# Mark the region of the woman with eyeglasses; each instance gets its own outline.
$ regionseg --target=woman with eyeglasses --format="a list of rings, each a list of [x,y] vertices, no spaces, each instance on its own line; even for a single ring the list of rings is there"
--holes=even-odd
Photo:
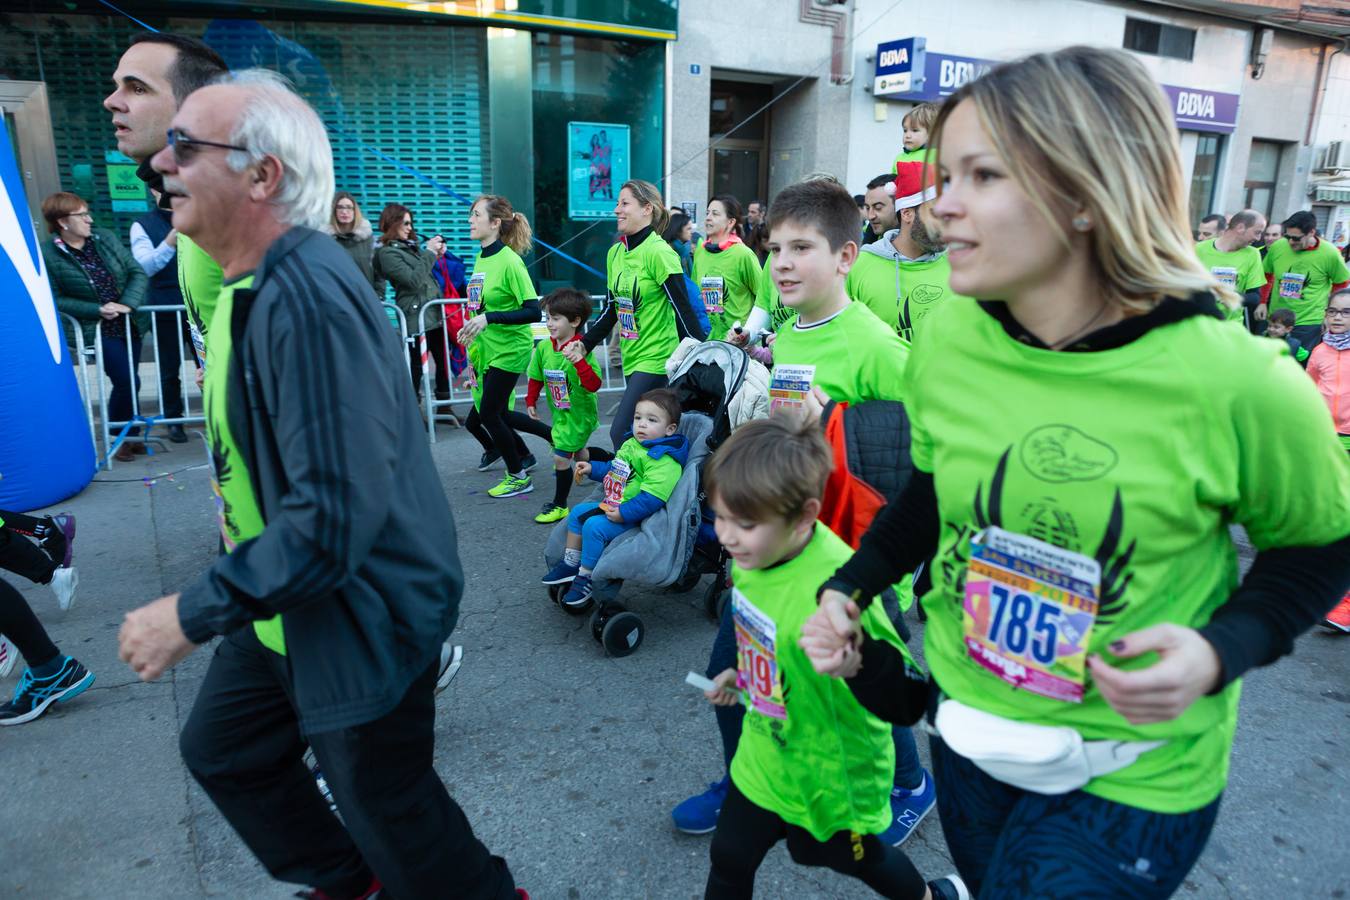
[[[101,322],[101,346],[104,371],[113,386],[108,402],[108,415],[111,421],[127,421],[133,416],[133,397],[140,388],[138,365],[143,336],[150,331],[149,314],[135,312],[144,302],[149,279],[128,248],[111,231],[93,228],[93,219],[85,200],[73,193],[61,192],[48,196],[42,203],[42,213],[53,238],[40,245],[58,311],[79,321],[86,346],[92,347]],[[142,442],[123,442],[113,458],[129,462],[135,453],[146,452]],[[139,436],[140,429],[134,426],[127,431],[127,437]],[[74,345],[74,335],[68,331],[67,340]]]
[[[394,302],[404,314],[409,335],[416,336],[423,324],[430,354],[435,363],[435,391],[437,399],[449,399],[449,366],[446,351],[443,308],[436,307],[426,314],[425,322],[418,324],[423,306],[440,298],[442,292],[433,275],[433,266],[445,250],[443,238],[438,235],[429,239],[423,249],[416,241],[411,210],[401,204],[391,203],[383,209],[379,221],[381,236],[375,250],[373,269],[377,292],[383,298],[385,281],[394,289]],[[408,348],[413,388],[420,394],[422,378],[420,350],[415,341]]]
[[[374,239],[372,227],[363,215],[353,195],[346,191],[340,191],[335,194],[329,223],[324,228],[352,258],[367,279],[374,285],[375,281],[373,267]]]

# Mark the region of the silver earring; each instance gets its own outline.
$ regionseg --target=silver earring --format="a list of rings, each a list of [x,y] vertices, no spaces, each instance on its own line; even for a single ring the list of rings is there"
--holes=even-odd
[[[1076,231],[1085,232],[1089,230],[1091,226],[1091,221],[1088,216],[1084,215],[1075,216],[1072,222],[1073,227]]]

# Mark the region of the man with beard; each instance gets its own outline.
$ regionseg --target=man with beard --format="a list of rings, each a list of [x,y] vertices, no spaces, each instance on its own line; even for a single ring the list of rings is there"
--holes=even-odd
[[[847,277],[846,288],[851,299],[865,304],[883,321],[896,328],[901,337],[912,342],[921,322],[938,303],[953,295],[948,284],[950,269],[942,241],[925,225],[924,214],[931,206],[936,194],[933,169],[920,162],[899,162],[892,186],[898,227],[885,232],[881,239],[863,247]]]

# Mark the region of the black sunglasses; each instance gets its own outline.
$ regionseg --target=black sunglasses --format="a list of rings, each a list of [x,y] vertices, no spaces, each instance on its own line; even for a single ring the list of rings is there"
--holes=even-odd
[[[248,152],[247,148],[239,146],[201,140],[193,139],[183,134],[176,128],[171,128],[166,132],[167,144],[172,150],[175,164],[180,166],[188,164],[194,159],[200,148],[207,147],[244,152]]]

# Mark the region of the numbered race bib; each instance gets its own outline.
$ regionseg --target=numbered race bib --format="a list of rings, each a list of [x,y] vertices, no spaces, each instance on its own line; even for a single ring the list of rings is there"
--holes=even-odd
[[[548,331],[547,315],[544,313],[539,321],[531,324],[532,339],[537,342],[551,338]]]
[[[963,615],[964,638],[970,658],[1007,682],[1039,695],[1075,703],[1083,701],[1088,642],[1099,604],[1100,566],[1094,559],[991,526],[971,540],[972,553],[966,575]]]
[[[1237,290],[1237,268],[1229,266],[1217,266],[1211,268],[1211,272],[1218,282],[1229,289]]]
[[[615,296],[614,300],[617,310],[618,323],[620,332],[620,338],[626,340],[636,340],[638,336],[638,326],[636,320],[634,303],[632,297],[622,296]]]
[[[466,310],[469,317],[477,315],[482,306],[482,298],[485,282],[485,274],[476,272],[467,283],[467,290],[468,296]]]
[[[1302,273],[1286,272],[1281,275],[1279,283],[1279,297],[1286,299],[1301,299],[1307,275]]]
[[[545,368],[544,373],[549,392],[550,403],[555,410],[570,410],[569,387],[565,371]]]
[[[772,373],[769,393],[770,399],[771,413],[780,408],[801,409],[804,405],[805,399],[810,393],[816,365],[775,365]]]
[[[189,320],[190,337],[198,363],[204,373],[206,366],[206,350],[203,336],[195,323]]]
[[[622,504],[627,483],[632,473],[631,465],[625,460],[614,458],[610,464],[610,468],[603,481],[604,499],[604,504],[616,508]]]
[[[709,276],[701,279],[700,288],[701,298],[707,314],[719,314],[724,312],[724,278],[720,276]]]
[[[740,591],[732,587],[733,616],[738,653],[737,686],[742,692],[747,706],[751,711],[782,720],[788,718],[776,656],[776,625],[773,620],[755,607]]]

